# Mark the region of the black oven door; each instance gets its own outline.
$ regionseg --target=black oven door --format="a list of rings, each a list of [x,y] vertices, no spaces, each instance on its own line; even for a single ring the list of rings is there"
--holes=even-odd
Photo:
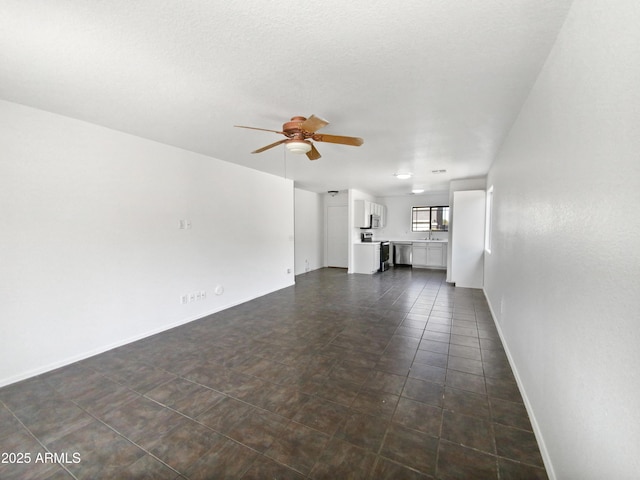
[[[383,272],[389,269],[390,249],[390,241],[382,241],[380,245],[381,250],[380,251],[380,271]]]

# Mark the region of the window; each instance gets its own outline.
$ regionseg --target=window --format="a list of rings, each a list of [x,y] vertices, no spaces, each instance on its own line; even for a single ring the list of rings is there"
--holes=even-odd
[[[492,232],[491,228],[492,224],[493,193],[493,185],[487,190],[486,199],[486,206],[485,229],[485,248],[486,252],[491,253],[491,236]]]
[[[416,207],[412,207],[412,232],[423,232],[434,231],[447,232],[449,223],[449,206],[436,206],[432,207],[428,206],[418,206]]]

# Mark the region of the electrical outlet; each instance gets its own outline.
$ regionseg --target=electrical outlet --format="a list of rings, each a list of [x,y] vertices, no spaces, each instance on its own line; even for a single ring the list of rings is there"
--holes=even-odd
[[[197,301],[205,300],[207,297],[207,293],[204,289],[199,291],[192,292],[180,296],[180,303],[185,304]]]

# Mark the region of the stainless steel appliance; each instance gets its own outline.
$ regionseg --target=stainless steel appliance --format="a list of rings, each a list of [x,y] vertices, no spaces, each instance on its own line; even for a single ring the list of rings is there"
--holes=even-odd
[[[412,243],[408,242],[394,242],[394,260],[393,262],[394,266],[399,265],[405,265],[412,266]]]
[[[383,272],[389,269],[390,251],[390,241],[380,241],[380,271]]]
[[[381,219],[379,215],[373,215],[373,214],[369,216],[369,225],[364,227],[359,227],[362,229],[376,229],[381,228]]]

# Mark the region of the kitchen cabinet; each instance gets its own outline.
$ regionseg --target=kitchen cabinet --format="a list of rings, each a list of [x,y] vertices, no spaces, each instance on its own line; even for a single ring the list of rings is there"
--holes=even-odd
[[[431,268],[437,268],[439,269],[446,268],[447,250],[447,244],[444,242],[414,242],[412,246],[412,266],[416,267]]]
[[[370,228],[370,216],[373,215],[380,217],[380,227],[384,227],[386,218],[386,206],[366,200],[356,200],[354,203],[354,226],[357,228]]]
[[[427,267],[427,247],[425,243],[413,243],[412,248],[412,266],[417,267]]]
[[[447,247],[446,243],[427,243],[427,266],[434,267],[442,268],[446,268],[447,251]]]
[[[356,200],[354,203],[354,226],[357,228],[365,228],[369,227],[370,222],[371,208],[371,202],[366,200]]]
[[[371,243],[360,243],[354,244],[354,248],[353,269],[354,273],[369,274],[378,272],[380,268],[380,242],[373,242]]]

